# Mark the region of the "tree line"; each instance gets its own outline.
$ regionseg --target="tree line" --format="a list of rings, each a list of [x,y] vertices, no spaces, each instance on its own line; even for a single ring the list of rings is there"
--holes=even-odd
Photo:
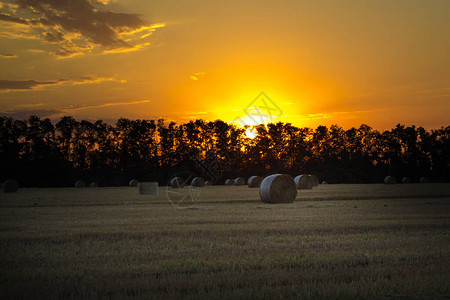
[[[17,179],[22,187],[48,187],[73,186],[74,181],[80,179],[90,182],[97,182],[102,186],[112,186],[125,185],[132,178],[144,181],[156,181],[164,185],[176,174],[195,174],[220,183],[227,178],[256,175],[264,176],[275,173],[286,173],[294,176],[305,173],[316,174],[320,179],[333,183],[364,183],[381,182],[385,176],[391,175],[400,179],[404,176],[410,177],[413,182],[424,175],[434,181],[450,181],[450,126],[428,131],[421,127],[398,125],[393,129],[381,132],[364,124],[357,128],[344,129],[338,125],[300,128],[288,123],[281,123],[253,126],[256,137],[250,138],[246,133],[247,127],[241,128],[220,120],[212,121],[197,120],[182,124],[166,123],[162,120],[132,120],[121,118],[113,126],[100,120],[94,122],[83,120],[79,121],[69,116],[62,117],[55,125],[48,119],[31,116],[26,120],[17,120],[7,117],[0,117],[0,181],[12,178]]]

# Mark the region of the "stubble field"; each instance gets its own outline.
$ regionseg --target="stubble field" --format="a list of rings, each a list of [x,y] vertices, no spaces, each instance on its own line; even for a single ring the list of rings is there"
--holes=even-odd
[[[15,194],[0,194],[0,299],[124,299],[200,298],[311,299],[450,299],[450,184],[421,184],[391,185],[373,184],[369,185],[322,185],[312,190],[299,191],[296,201],[291,204],[267,205],[259,200],[258,189],[230,186],[215,186],[198,190],[186,188],[177,190],[161,187],[159,196],[138,195],[136,187],[107,188],[21,189]]]

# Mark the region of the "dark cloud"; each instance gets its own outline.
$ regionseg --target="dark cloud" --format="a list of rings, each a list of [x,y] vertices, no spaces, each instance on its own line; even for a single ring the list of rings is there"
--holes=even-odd
[[[0,13],[0,20],[3,21],[22,24],[28,25],[30,24],[28,21],[28,20],[20,18],[20,17],[11,16],[10,14],[4,13]]]
[[[142,31],[146,38],[153,31],[162,25],[154,26],[144,21],[139,14],[120,13],[104,10],[105,6],[101,2],[94,0],[17,0],[18,8],[15,12],[1,13],[0,20],[27,25],[40,31],[40,37],[46,42],[60,45],[60,48],[52,52],[59,56],[70,56],[78,52],[88,51],[96,46],[104,47],[109,50],[120,49],[139,49],[139,45],[145,42],[123,36]]]
[[[70,85],[85,84],[94,83],[98,83],[106,81],[113,81],[124,82],[123,80],[119,80],[112,78],[99,77],[89,76],[80,76],[75,78],[69,79],[61,79],[48,81],[26,80],[0,80],[0,91],[11,91],[30,90],[42,88],[47,86],[60,85],[58,84]]]
[[[46,81],[26,80],[19,81],[5,80],[0,80],[0,90],[30,90],[32,89],[40,86],[51,85],[60,84],[58,83],[62,82],[67,80],[50,81]]]
[[[1,58],[2,57],[11,58],[17,57],[17,55],[13,54],[4,53],[0,53]]]
[[[65,40],[64,35],[61,31],[53,31],[55,32],[48,31],[50,32],[44,32],[43,35],[43,39],[51,43],[55,43],[64,41]]]

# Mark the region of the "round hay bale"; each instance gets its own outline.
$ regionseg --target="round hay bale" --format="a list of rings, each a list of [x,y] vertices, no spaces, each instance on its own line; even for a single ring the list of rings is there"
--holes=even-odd
[[[13,193],[17,191],[19,187],[19,185],[17,181],[13,179],[8,179],[1,185],[2,187],[2,191],[5,193]]]
[[[89,187],[95,188],[100,186],[99,185],[97,182],[94,182],[90,183]]]
[[[212,186],[213,184],[213,182],[211,181],[205,181],[204,185],[207,186]]]
[[[205,184],[205,182],[203,178],[201,177],[194,177],[192,181],[191,182],[191,186],[196,187],[203,187]]]
[[[234,179],[234,185],[236,186],[240,186],[245,185],[246,182],[244,177],[236,177],[238,178]]]
[[[139,194],[152,195],[158,195],[159,193],[158,182],[139,182],[138,185]]]
[[[234,180],[232,179],[228,179],[225,181],[225,185],[234,185]]]
[[[311,175],[310,174],[313,185],[313,187],[317,187],[319,184],[319,180],[317,176],[315,175]]]
[[[396,184],[397,182],[396,178],[393,176],[386,176],[384,180],[384,183],[387,184]]]
[[[296,184],[294,180],[290,175],[284,174],[275,174],[267,177],[262,181],[259,190],[260,197],[263,203],[268,203],[272,204],[279,203],[292,203],[295,199],[297,195],[297,188]]]
[[[302,174],[302,175],[297,176],[294,178],[294,182],[295,182],[298,189],[312,189],[313,187],[313,180],[311,176],[306,174]]]
[[[259,188],[263,180],[264,179],[260,176],[252,176],[248,179],[247,184],[249,188]]]
[[[403,177],[402,179],[402,183],[411,183],[411,181],[409,177]]]
[[[133,180],[130,180],[129,185],[129,187],[137,187],[139,182],[139,181],[135,179],[131,179]]]
[[[328,182],[326,181],[322,181],[321,185],[322,184],[328,184]]]
[[[183,178],[179,177],[176,177],[172,178],[170,182],[170,186],[173,188],[183,188],[184,186],[184,182]]]
[[[86,187],[86,183],[82,180],[77,180],[75,183],[75,188],[82,188]]]
[[[421,183],[429,183],[430,182],[428,178],[426,177],[421,177],[419,181]]]

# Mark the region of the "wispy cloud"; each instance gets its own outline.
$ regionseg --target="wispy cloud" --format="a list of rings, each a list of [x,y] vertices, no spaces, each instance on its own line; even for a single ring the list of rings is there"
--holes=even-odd
[[[130,105],[146,103],[150,102],[150,100],[133,100],[135,101],[115,102],[104,103],[92,104],[76,105],[63,109],[63,111],[68,112],[76,111],[81,110],[97,108],[113,106]]]
[[[17,0],[15,4],[8,3],[4,0],[0,0],[0,22],[11,24],[7,30],[0,31],[0,36],[13,39],[40,39],[43,44],[53,45],[54,49],[48,52],[59,57],[70,57],[91,52],[99,48],[101,53],[114,53],[136,51],[141,49],[150,44],[146,39],[156,30],[166,26],[162,23],[151,24],[143,20],[139,14],[118,13],[107,10],[107,5],[113,1],[103,0],[61,0],[57,1],[51,0]]]
[[[140,50],[145,47],[151,44],[149,43],[144,43],[142,44],[138,44],[131,47],[126,47],[116,48],[108,50],[103,51],[103,53],[125,53],[132,52]]]
[[[24,29],[20,27],[10,26],[10,28],[8,32],[4,31],[0,33],[0,37],[19,40],[19,39],[24,40],[22,39],[31,40],[40,40],[40,36],[34,34],[31,30],[27,29]]]
[[[40,102],[38,103],[30,103],[22,104],[15,106],[14,110],[20,110],[35,109],[44,105],[44,104]]]
[[[93,2],[96,2],[100,4],[106,5],[110,3],[117,2],[117,0],[93,0]]]
[[[204,72],[198,72],[190,76],[190,79],[195,81],[199,80],[200,76],[207,74]]]
[[[345,111],[325,112],[315,113],[305,114],[301,114],[294,116],[292,116],[292,118],[300,121],[314,121],[330,119],[338,118],[343,119],[352,119],[363,114],[367,114],[375,111],[373,110],[360,110],[356,111]]]
[[[44,53],[47,51],[40,49],[29,49],[28,52],[33,53]]]
[[[125,82],[125,80],[118,80],[114,78],[101,77],[87,76],[81,76],[71,79],[62,79],[46,81],[30,80],[0,80],[0,92],[20,91],[35,90],[39,90],[48,87],[60,85],[69,85],[92,84],[108,81]]]

